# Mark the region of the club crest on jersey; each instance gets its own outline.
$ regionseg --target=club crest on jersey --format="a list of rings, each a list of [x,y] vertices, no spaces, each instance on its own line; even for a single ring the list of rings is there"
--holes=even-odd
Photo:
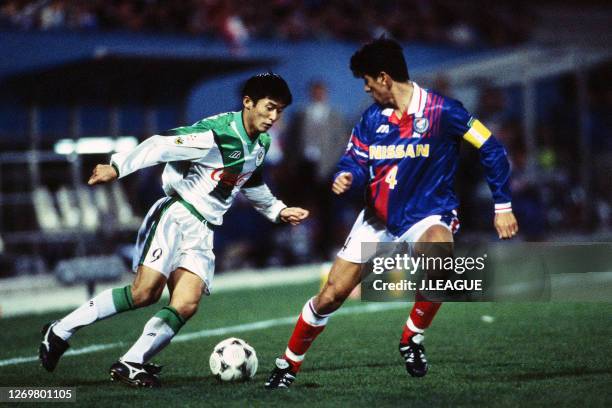
[[[260,166],[263,162],[265,154],[265,151],[262,147],[257,154],[256,159],[256,163],[255,161],[256,166]]]
[[[176,145],[180,145],[184,144],[184,142],[183,138],[179,136],[175,139],[175,143]]]
[[[419,118],[415,118],[413,125],[413,127],[414,131],[420,134],[423,134],[428,130],[429,126],[429,122],[427,118],[421,117]]]

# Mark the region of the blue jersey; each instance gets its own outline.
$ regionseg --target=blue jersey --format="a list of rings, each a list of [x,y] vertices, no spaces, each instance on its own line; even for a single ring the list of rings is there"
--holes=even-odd
[[[417,222],[430,215],[444,215],[456,209],[459,203],[454,190],[454,181],[459,159],[459,145],[464,139],[479,150],[481,163],[485,169],[486,179],[492,192],[496,210],[500,212],[509,211],[511,204],[509,184],[510,168],[505,149],[482,123],[469,114],[460,102],[423,89],[414,84],[413,97],[407,112],[399,119],[393,109],[374,104],[366,110],[352,132],[348,146],[338,165],[338,172],[349,172],[353,174],[353,188],[366,187],[366,211],[384,221],[388,230],[393,234],[399,236]]]

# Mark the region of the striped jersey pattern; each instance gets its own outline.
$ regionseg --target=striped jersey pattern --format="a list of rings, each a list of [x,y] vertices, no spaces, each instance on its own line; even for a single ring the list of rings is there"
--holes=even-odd
[[[417,222],[430,215],[444,215],[456,210],[459,205],[453,186],[459,158],[459,147],[463,139],[479,150],[481,163],[484,168],[488,184],[491,189],[497,212],[511,211],[511,200],[509,184],[510,168],[505,149],[479,120],[470,115],[460,102],[424,89],[414,83],[413,97],[405,114],[398,118],[394,110],[375,103],[366,110],[352,132],[347,149],[339,162],[337,175],[341,172],[353,173],[353,186],[366,188],[366,211],[385,222],[388,230],[395,235],[401,235]]]

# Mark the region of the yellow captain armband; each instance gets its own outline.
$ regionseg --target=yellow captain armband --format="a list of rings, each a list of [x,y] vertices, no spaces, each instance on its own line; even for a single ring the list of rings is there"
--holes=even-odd
[[[465,140],[474,146],[479,149],[486,141],[491,135],[491,131],[484,126],[479,120],[472,118],[468,124],[469,128],[467,132],[462,136]]]

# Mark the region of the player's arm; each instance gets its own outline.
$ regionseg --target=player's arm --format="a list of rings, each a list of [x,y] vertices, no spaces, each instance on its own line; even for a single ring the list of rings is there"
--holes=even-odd
[[[282,221],[294,225],[298,225],[302,221],[308,217],[309,213],[308,211],[299,207],[289,207],[280,200],[275,197],[263,180],[263,172],[262,167],[259,167],[240,190],[257,211],[273,222],[277,223]]]
[[[460,135],[466,141],[479,150],[480,161],[485,171],[486,180],[492,193],[495,213],[494,225],[500,239],[510,239],[518,233],[518,224],[512,210],[510,187],[510,166],[505,149],[482,123],[467,112],[460,103],[453,101],[446,110],[446,122],[452,134]]]
[[[203,151],[213,146],[214,140],[212,132],[207,130],[198,131],[195,127],[173,129],[166,135],[155,135],[145,140],[131,151],[116,153],[111,156],[111,163],[107,165],[96,165],[87,184],[91,185],[109,182],[132,173],[140,169],[162,163],[174,161],[191,160],[202,157]]]
[[[510,188],[510,167],[505,148],[491,134],[486,141],[479,147],[480,161],[485,170],[486,180],[492,192],[495,204],[495,210],[494,225],[500,239],[510,239],[518,233],[518,223],[512,211]],[[476,121],[480,126],[485,127]]]
[[[352,188],[362,187],[368,179],[368,168],[369,146],[365,140],[367,129],[366,121],[363,117],[359,123],[353,130],[346,150],[339,162],[337,166],[337,172],[335,173],[332,185],[332,191],[336,194],[341,194]]]

